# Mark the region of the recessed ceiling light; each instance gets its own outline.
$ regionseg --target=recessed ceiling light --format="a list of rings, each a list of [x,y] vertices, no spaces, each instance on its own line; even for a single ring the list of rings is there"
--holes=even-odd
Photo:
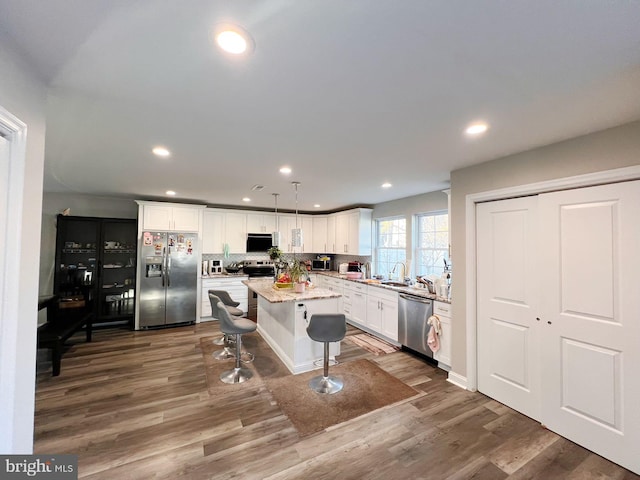
[[[389,188],[393,185],[391,183],[387,182],[386,182],[381,185],[382,188]]]
[[[213,38],[217,46],[226,52],[236,56],[241,56],[251,52],[254,48],[254,42],[250,34],[245,29],[238,25],[226,23],[224,24],[216,24],[213,29]]]
[[[249,197],[245,197],[241,200],[245,202],[250,202],[251,200]]]
[[[173,196],[177,195],[176,194],[176,192],[172,190],[167,190],[166,193],[166,195]]]
[[[478,122],[470,125],[466,128],[465,133],[472,136],[478,135],[484,133],[488,130],[488,126],[487,124],[482,122]]]
[[[314,204],[314,206],[313,204],[314,208],[320,208],[321,205],[319,204]]]
[[[217,34],[216,40],[219,46],[224,50],[230,53],[235,54],[240,54],[245,52],[247,48],[247,43],[244,37],[238,33],[234,31],[225,31]]]
[[[284,166],[279,169],[280,173],[287,175],[291,174],[292,170],[291,168],[287,166]]]
[[[157,146],[152,149],[152,153],[158,156],[162,157],[166,157],[170,156],[170,151],[166,148],[161,146]]]

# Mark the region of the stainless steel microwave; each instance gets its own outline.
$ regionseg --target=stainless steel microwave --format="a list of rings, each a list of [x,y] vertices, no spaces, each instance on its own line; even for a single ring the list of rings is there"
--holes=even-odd
[[[312,270],[320,270],[327,271],[331,270],[331,261],[329,260],[325,260],[315,259],[313,260],[312,261]]]

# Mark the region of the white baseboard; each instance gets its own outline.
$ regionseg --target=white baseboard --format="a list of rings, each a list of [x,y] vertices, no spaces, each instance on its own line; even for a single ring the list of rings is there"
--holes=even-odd
[[[447,381],[457,386],[466,390],[467,390],[467,378],[454,372],[450,371],[448,375]]]

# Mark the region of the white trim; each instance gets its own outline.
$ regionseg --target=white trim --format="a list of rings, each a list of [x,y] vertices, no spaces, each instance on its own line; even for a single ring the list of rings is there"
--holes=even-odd
[[[476,203],[537,194],[575,188],[640,179],[640,165],[556,179],[517,186],[470,194],[465,197],[466,263],[466,310],[465,314],[467,335],[467,376],[468,390],[477,391],[477,326],[476,311],[477,307],[476,288]]]
[[[467,390],[468,388],[468,384],[467,377],[465,377],[454,372],[449,372],[447,380],[448,382],[453,384],[463,389]]]
[[[1,182],[0,187],[7,196],[6,211],[0,212],[6,227],[4,231],[4,248],[0,255],[0,312],[0,413],[0,429],[3,433],[0,439],[0,452],[10,453],[20,448],[16,444],[20,420],[15,418],[17,397],[16,386],[19,382],[17,376],[20,352],[17,351],[20,315],[20,293],[19,288],[21,249],[24,188],[25,182],[27,125],[0,106],[0,130],[10,143],[10,148],[7,177]],[[5,281],[11,278],[15,281]]]

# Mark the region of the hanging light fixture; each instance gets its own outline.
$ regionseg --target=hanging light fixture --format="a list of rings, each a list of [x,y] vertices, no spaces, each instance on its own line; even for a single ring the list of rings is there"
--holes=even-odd
[[[281,243],[281,237],[279,229],[278,206],[277,201],[278,203],[278,199],[279,193],[273,193],[275,201],[275,230],[272,234],[272,246],[279,246]]]
[[[298,221],[298,187],[300,184],[300,182],[291,182],[295,189],[295,197],[296,209],[295,213],[296,223],[296,228],[292,229],[291,236],[291,243],[292,247],[302,247],[303,243],[303,233],[301,228],[299,228]]]

